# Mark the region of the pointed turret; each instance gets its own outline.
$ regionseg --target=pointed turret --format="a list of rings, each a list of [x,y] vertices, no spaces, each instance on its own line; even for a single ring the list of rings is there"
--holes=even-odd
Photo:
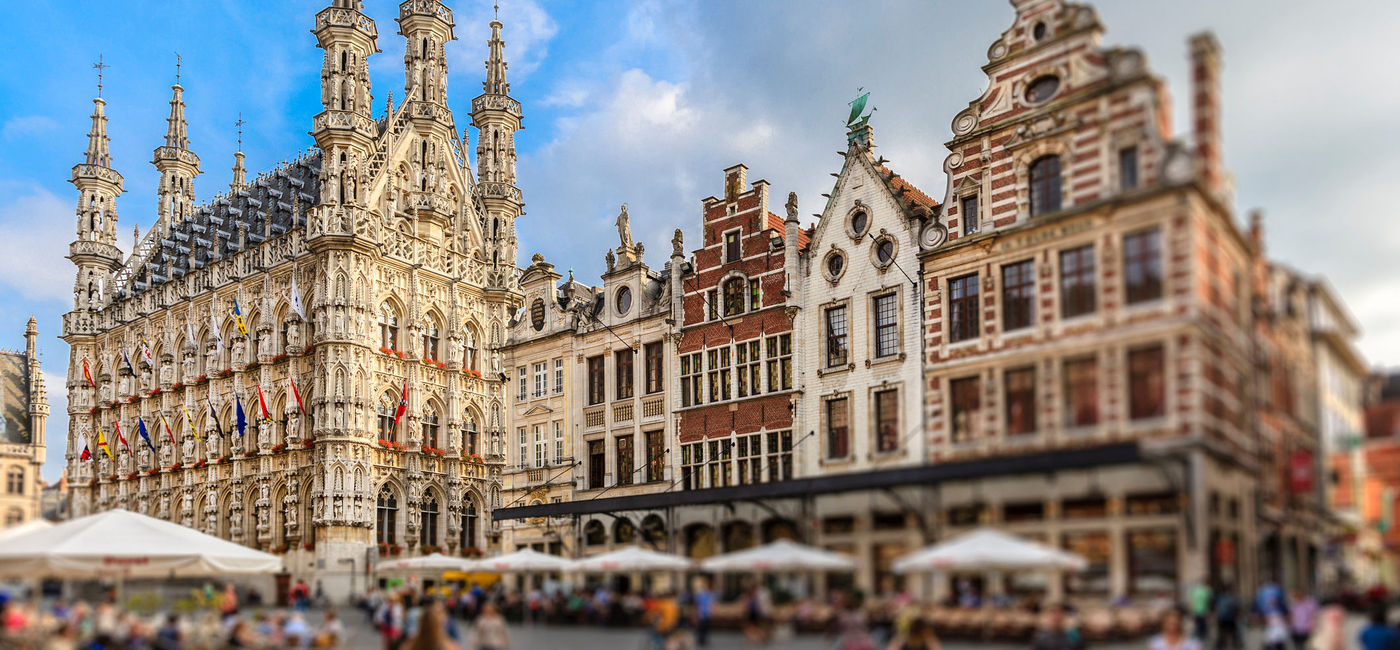
[[[177,82],[172,87],[172,96],[165,143],[154,150],[152,163],[161,174],[158,190],[158,202],[157,206],[158,222],[156,226],[164,231],[169,229],[172,224],[182,222],[193,214],[195,199],[192,181],[201,172],[199,158],[189,148],[182,87],[177,72]]]
[[[438,0],[407,0],[401,4],[399,17],[400,33],[406,38],[405,57],[405,91],[407,100],[429,102],[442,105],[446,104],[447,65],[444,47],[446,42],[455,40],[452,12]]]
[[[485,92],[472,101],[472,123],[478,130],[477,163],[479,185],[487,216],[488,246],[494,248],[491,257],[500,266],[513,266],[516,252],[514,220],[522,214],[524,205],[521,192],[516,186],[516,152],[514,133],[523,127],[520,103],[510,96],[505,74],[507,66],[504,55],[504,42],[501,37],[502,23],[494,19],[490,24],[492,35],[488,42],[489,54],[486,64],[487,75],[483,87]]]
[[[238,144],[237,149],[234,155],[235,159],[235,163],[232,172],[231,193],[236,194],[247,186],[246,179],[246,170],[244,164],[244,160],[245,156],[241,149],[242,127],[245,123],[242,119],[240,114],[238,121],[235,124],[238,130]]]
[[[333,4],[316,14],[314,33],[320,46],[325,52],[321,74],[323,111],[314,118],[312,134],[322,154],[322,178],[321,205],[331,210],[343,205],[357,205],[363,201],[360,190],[366,182],[364,161],[369,158],[378,131],[371,114],[371,88],[367,58],[376,51],[377,31],[374,21],[363,13],[361,3],[356,0],[333,0]]]
[[[100,309],[112,274],[121,265],[122,253],[116,246],[117,232],[117,215],[115,200],[124,190],[122,175],[112,168],[104,100],[100,96],[101,85],[99,81],[99,96],[93,100],[92,124],[88,136],[88,145],[83,162],[73,167],[71,181],[80,193],[77,208],[76,239],[70,245],[70,259],[78,267],[74,291],[74,309]]]

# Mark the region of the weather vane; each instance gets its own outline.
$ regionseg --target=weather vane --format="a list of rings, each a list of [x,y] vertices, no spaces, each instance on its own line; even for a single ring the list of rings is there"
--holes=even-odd
[[[181,77],[181,73],[182,59],[181,55],[177,51],[175,53],[177,60],[177,64],[176,85],[179,85]]]
[[[496,2],[493,6],[493,7],[495,14],[495,20],[499,22],[499,2]]]
[[[103,62],[103,55],[99,54],[99,61],[92,66],[97,70],[98,85],[97,83],[98,97],[100,98],[102,94],[103,84],[103,73],[105,68],[110,67]]]
[[[237,130],[237,135],[238,151],[241,151],[241,144],[242,128],[246,123],[241,117],[241,111],[238,115],[238,119],[235,123]]]

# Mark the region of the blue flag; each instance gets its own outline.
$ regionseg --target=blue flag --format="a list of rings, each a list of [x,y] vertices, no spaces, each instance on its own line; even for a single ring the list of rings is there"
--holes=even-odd
[[[241,400],[236,394],[236,424],[239,435],[243,436],[245,433],[247,423],[245,413],[241,404]]]
[[[147,428],[142,418],[138,415],[138,431],[140,436],[145,442],[154,454],[156,451],[149,437]]]
[[[127,366],[131,374],[134,376],[137,374],[127,352],[123,349],[123,359]]]

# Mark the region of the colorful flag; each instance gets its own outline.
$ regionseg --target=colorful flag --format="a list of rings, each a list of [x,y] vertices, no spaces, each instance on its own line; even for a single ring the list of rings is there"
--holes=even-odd
[[[141,342],[143,363],[149,368],[153,368],[154,366],[153,359],[146,341],[142,338]]]
[[[114,428],[119,441],[123,444],[129,454],[131,450],[128,442],[120,430],[119,421],[114,421]]]
[[[270,421],[272,419],[266,405],[265,399],[260,384],[257,387],[258,398],[261,414],[261,418],[266,421]]]
[[[188,426],[191,432],[198,440],[202,441],[194,424],[187,407],[183,407],[183,411],[185,415]]]
[[[176,442],[172,432],[165,417],[164,418],[163,412],[159,412],[158,415],[163,426],[173,446]]]
[[[407,379],[405,378],[400,402],[396,410],[393,424],[396,425],[407,409]]]
[[[224,347],[224,341],[220,327],[214,311],[211,308],[210,319],[210,332],[216,343],[216,349],[217,353],[221,354]]]
[[[92,457],[87,444],[86,443],[83,450],[81,453],[80,460],[85,461],[91,461]]]
[[[293,376],[289,374],[288,378],[291,389],[299,409],[302,414],[306,414],[302,400],[294,380]]]
[[[114,460],[114,456],[102,430],[99,423],[97,423],[98,442],[97,443],[100,449],[105,452],[109,459]]]
[[[223,432],[221,424],[218,419],[214,408],[211,401],[209,405],[210,409],[210,419],[214,422],[216,430]]]
[[[237,430],[240,436],[244,436],[247,423],[245,413],[241,404],[241,399],[235,394],[236,402],[236,424]]]
[[[126,350],[123,349],[123,359],[127,366],[131,374],[134,376],[137,374],[133,364],[132,363]]]
[[[138,432],[140,436],[144,441],[152,452],[157,453],[150,439],[148,431],[143,419],[138,415]]]
[[[82,360],[82,368],[85,380],[93,387],[94,391],[97,387],[90,372],[87,358],[85,356]]]
[[[298,290],[295,271],[293,270],[290,291],[290,305],[292,309],[303,321],[307,321],[304,311],[301,298]]]
[[[235,317],[235,322],[238,332],[244,336],[250,338],[250,335],[243,317],[236,298],[233,300],[233,313]]]

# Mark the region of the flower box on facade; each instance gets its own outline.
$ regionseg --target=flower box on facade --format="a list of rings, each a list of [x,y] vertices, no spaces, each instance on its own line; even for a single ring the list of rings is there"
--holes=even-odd
[[[177,470],[179,470],[183,468],[182,464],[177,462],[177,463],[172,464],[170,468],[172,471]]]
[[[287,444],[280,444],[271,448],[271,453],[275,455],[283,453],[287,450]]]
[[[484,458],[479,454],[471,453],[464,456],[463,459],[467,462],[475,464],[484,464]]]

